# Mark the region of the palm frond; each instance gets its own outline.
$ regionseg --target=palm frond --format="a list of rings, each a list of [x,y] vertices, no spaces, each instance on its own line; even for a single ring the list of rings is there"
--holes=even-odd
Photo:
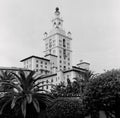
[[[10,73],[14,76],[15,76],[16,80],[21,84],[23,83],[22,78],[17,74],[13,72]]]
[[[2,84],[4,83],[4,87],[5,86],[9,85],[10,87],[15,88],[20,92],[21,92],[21,88],[17,85],[12,82],[8,81],[0,81],[1,85]],[[6,91],[5,89],[4,92],[10,92],[8,90]]]
[[[34,98],[33,100],[33,104],[35,108],[38,113],[40,112],[40,108],[38,100]]]
[[[52,103],[53,101],[53,99],[55,99],[51,94],[41,93],[39,94],[34,94],[33,97],[38,98],[38,102],[39,100],[40,102],[45,104],[48,105]]]
[[[5,102],[2,106],[0,110],[0,115],[1,115],[3,111],[7,104],[8,106],[9,102],[11,102],[12,99],[9,99],[9,100]]]
[[[11,73],[11,72],[6,70],[4,71],[5,70],[0,70],[0,79],[3,80],[9,80],[9,81],[14,79],[14,77]]]
[[[27,94],[26,96],[28,104],[30,104],[32,101],[32,95],[31,94]]]
[[[24,117],[25,118],[26,116],[26,106],[27,102],[25,98],[24,101],[22,103],[21,107],[22,113]]]
[[[17,102],[21,97],[22,96],[14,96],[11,104],[11,108],[12,110],[15,106]]]

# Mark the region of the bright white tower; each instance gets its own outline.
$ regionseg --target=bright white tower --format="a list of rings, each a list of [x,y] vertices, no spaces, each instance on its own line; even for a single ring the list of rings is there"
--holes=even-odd
[[[45,56],[46,58],[50,58],[54,61],[50,61],[52,62],[50,63],[54,65],[51,67],[51,71],[54,67],[55,68],[57,69],[54,71],[58,71],[63,70],[63,71],[71,69],[72,65],[71,60],[72,62],[71,56],[72,58],[71,52],[72,54],[71,47],[71,42],[72,38],[71,37],[71,33],[69,32],[68,31],[67,36],[65,30],[63,28],[63,21],[61,17],[60,16],[59,8],[57,7],[54,13],[54,18],[52,20],[52,30],[48,33],[45,32],[44,35],[45,36],[43,40],[45,41],[45,52],[44,50]],[[55,58],[52,58],[53,57]]]

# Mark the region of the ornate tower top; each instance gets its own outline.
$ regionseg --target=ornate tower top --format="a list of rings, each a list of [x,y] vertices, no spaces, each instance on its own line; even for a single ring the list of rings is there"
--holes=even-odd
[[[58,7],[56,7],[55,10],[54,15],[55,15],[53,19],[52,20],[52,25],[53,27],[50,33],[51,34],[59,33],[64,34],[65,34],[65,31],[63,29],[63,21],[61,17],[60,16],[60,12]]]
[[[57,11],[55,11],[55,15],[58,16],[60,15],[59,8],[57,6],[55,10]]]

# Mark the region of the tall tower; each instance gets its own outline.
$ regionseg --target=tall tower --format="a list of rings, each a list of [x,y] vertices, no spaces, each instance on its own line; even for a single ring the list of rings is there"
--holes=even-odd
[[[44,39],[43,39],[45,42],[45,49],[44,54],[45,52],[45,57],[48,57],[48,55],[56,56],[56,64],[54,64],[54,67],[56,67],[56,71],[63,70],[63,71],[71,69],[71,60],[72,62],[71,56],[72,58],[71,53],[72,53],[71,48],[71,42],[72,38],[71,37],[71,33],[69,32],[68,31],[67,36],[65,30],[63,28],[63,21],[61,17],[60,16],[60,12],[58,6],[55,10],[54,14],[54,18],[52,20],[52,30],[48,33],[45,32],[44,35]]]

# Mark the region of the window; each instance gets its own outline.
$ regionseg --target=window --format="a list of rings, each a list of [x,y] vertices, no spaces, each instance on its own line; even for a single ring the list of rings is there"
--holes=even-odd
[[[62,53],[61,49],[60,51],[59,49],[59,53]]]
[[[67,64],[70,65],[70,63]]]
[[[66,70],[66,66],[64,66],[64,70]]]
[[[41,63],[42,64],[43,64],[42,60]]]
[[[61,63],[62,63],[61,59],[60,62]]]
[[[67,78],[69,78],[69,75],[67,75]]]
[[[43,66],[44,65],[41,65],[41,69]]]
[[[36,64],[36,67],[38,67],[38,64]]]
[[[62,56],[58,56],[61,58],[62,58]]]
[[[46,80],[46,84],[47,83],[50,81]]]
[[[47,62],[45,62],[45,65],[47,65]]]
[[[63,47],[67,47],[65,45],[65,39],[63,39]]]
[[[66,44],[69,46],[69,43]]]
[[[51,79],[51,82],[53,82],[53,79]]]
[[[36,60],[36,63],[38,63],[38,60]]]
[[[60,25],[61,25],[61,22],[57,23]]]
[[[55,52],[57,51],[53,50],[53,54],[55,54]]]
[[[36,72],[38,72],[38,69],[36,69]]]
[[[31,64],[30,63],[29,68],[31,68]]]
[[[46,89],[48,89],[48,85],[47,84]]]
[[[62,42],[62,40],[59,40],[59,42]]]

